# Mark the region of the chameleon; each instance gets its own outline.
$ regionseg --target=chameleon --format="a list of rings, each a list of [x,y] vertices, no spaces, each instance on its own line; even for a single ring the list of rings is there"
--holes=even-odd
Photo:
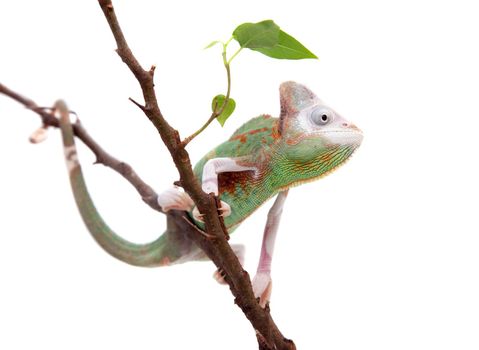
[[[253,290],[263,308],[270,299],[272,289],[271,268],[275,242],[284,205],[290,188],[321,178],[331,173],[346,162],[360,145],[363,138],[362,131],[327,105],[305,86],[288,80],[280,85],[280,114],[278,118],[267,115],[261,115],[246,122],[227,140],[208,152],[194,167],[194,173],[206,193],[214,193],[220,200],[225,226],[230,234],[258,208],[272,197],[276,197],[268,213],[264,230],[260,256],[256,274],[252,282]],[[56,113],[59,120],[68,172],[74,197],[85,225],[95,240],[107,253],[124,262],[137,266],[150,267],[163,266],[206,259],[205,254],[181,233],[168,228],[158,239],[146,244],[136,244],[123,239],[106,224],[97,210],[87,189],[77,154],[71,121],[68,113]],[[202,216],[187,193],[175,186],[158,195],[158,203],[165,212],[173,209],[187,211],[192,223],[203,228]],[[242,264],[245,248],[241,245],[231,245]],[[223,282],[220,270],[214,274],[219,282]]]

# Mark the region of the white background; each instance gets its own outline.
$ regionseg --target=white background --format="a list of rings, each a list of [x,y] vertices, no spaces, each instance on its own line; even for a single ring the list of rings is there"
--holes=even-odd
[[[242,52],[233,63],[233,95],[238,108],[223,130],[216,122],[188,147],[193,161],[230,135],[241,123],[261,113],[279,114],[278,85],[288,79],[307,84],[318,96],[365,131],[364,143],[350,162],[328,178],[294,189],[287,200],[274,258],[272,313],[282,331],[302,349],[479,349],[479,276],[478,174],[479,78],[478,21],[474,1],[212,1],[123,1],[115,1],[117,13],[133,50],[144,65],[157,64],[157,91],[164,116],[186,137],[208,118],[211,97],[225,89],[225,78],[218,47],[205,51],[201,48],[213,39],[227,40],[237,24],[271,18],[320,57],[319,61],[275,61],[254,52]],[[214,269],[211,263],[195,263],[163,269],[138,269],[112,259],[93,242],[78,216],[69,188],[58,131],[51,130],[48,142],[31,146],[26,139],[39,124],[39,117],[0,95],[0,218],[0,349],[256,349],[255,335],[225,287],[217,285],[210,276]],[[114,155],[130,163],[158,192],[178,178],[153,126],[127,98],[142,99],[136,82],[115,54],[113,39],[96,1],[23,1],[0,1],[0,82],[34,99],[39,105],[50,106],[58,97],[66,100],[95,138]],[[120,177],[101,166],[90,165],[94,159],[86,148],[79,148],[89,186],[104,217],[124,237],[141,243],[155,238],[164,230],[163,217],[149,209]],[[233,241],[247,244],[246,268],[254,273],[266,211],[265,205],[234,234]]]

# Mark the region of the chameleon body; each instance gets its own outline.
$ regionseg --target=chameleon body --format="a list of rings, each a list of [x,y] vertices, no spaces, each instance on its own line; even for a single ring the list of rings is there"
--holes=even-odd
[[[203,190],[208,193],[213,192],[221,199],[225,216],[225,226],[231,232],[260,206],[273,196],[278,195],[268,215],[258,269],[253,285],[256,295],[268,300],[271,289],[271,264],[274,242],[283,206],[289,188],[327,175],[345,162],[361,144],[362,132],[321,101],[305,86],[292,82],[287,82],[280,85],[281,112],[279,118],[263,115],[252,119],[239,128],[229,139],[212,150],[197,163],[194,169],[195,174],[202,184]],[[125,262],[140,266],[158,266],[203,259],[204,255],[178,232],[167,231],[155,241],[149,244],[139,245],[125,241],[108,227],[96,210],[86,188],[80,165],[77,160],[72,129],[68,115],[60,115],[60,123],[73,192],[82,217],[88,229],[96,240],[108,253]],[[158,201],[164,210],[177,209],[188,211],[195,224],[202,228],[201,216],[186,193],[174,188],[159,195]],[[241,259],[243,248],[236,246],[237,253]]]
[[[327,148],[313,155],[308,154],[311,149],[322,147],[322,141],[317,139],[304,140],[304,134],[298,133],[287,139],[282,139],[279,132],[280,119],[266,115],[255,118],[246,123],[232,135],[230,139],[214,149],[198,162],[194,170],[198,178],[202,179],[203,168],[206,162],[211,159],[228,157],[233,158],[241,165],[256,169],[237,172],[225,172],[218,175],[218,183],[220,199],[231,206],[231,214],[224,219],[226,227],[231,230],[235,228],[265,202],[279,192],[325,175],[343,163],[354,151],[354,147],[344,146],[338,146]]]

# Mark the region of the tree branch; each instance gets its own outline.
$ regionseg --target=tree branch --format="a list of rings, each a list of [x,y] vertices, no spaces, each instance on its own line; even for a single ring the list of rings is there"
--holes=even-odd
[[[155,126],[168,149],[178,170],[182,186],[196,204],[199,210],[204,216],[206,231],[216,238],[212,239],[199,234],[194,230],[185,228],[188,237],[199,245],[218,268],[222,269],[226,275],[225,279],[235,297],[235,303],[240,307],[252,324],[258,336],[259,349],[273,349],[288,350],[295,349],[294,342],[284,338],[272,319],[268,308],[262,309],[254,296],[249,275],[242,267],[227,241],[227,233],[219,215],[216,200],[213,194],[204,193],[193,172],[189,156],[182,144],[178,132],[167,123],[160,111],[155,93],[153,79],[153,70],[145,71],[134,56],[127,43],[116,16],[111,0],[98,0],[101,8],[109,25],[117,45],[117,51],[123,62],[127,65],[138,81],[142,90],[145,102],[144,112]],[[183,219],[182,224],[188,225]]]
[[[96,158],[95,163],[104,165],[114,170],[123,176],[130,184],[134,186],[144,202],[149,205],[152,209],[163,212],[157,201],[157,194],[152,188],[142,180],[130,165],[117,159],[105,151],[89,134],[83,127],[78,120],[73,126],[74,134],[95,154]],[[44,127],[59,127],[59,121],[53,114],[51,109],[39,107],[35,102],[15,92],[4,85],[0,83],[0,94],[3,94],[22,104],[27,108],[35,112],[41,117]]]
[[[226,275],[225,279],[235,297],[235,302],[243,311],[252,324],[257,333],[260,349],[295,349],[294,342],[285,339],[273,321],[269,312],[269,308],[262,309],[255,298],[248,273],[244,271],[236,256],[226,240],[227,234],[219,215],[216,200],[213,195],[204,193],[194,174],[188,153],[182,145],[178,132],[169,125],[163,117],[157,103],[153,80],[153,70],[145,71],[134,56],[127,43],[121,29],[112,4],[111,0],[98,0],[99,3],[116,41],[118,54],[134,75],[140,84],[145,102],[144,112],[155,126],[168,149],[178,170],[182,186],[191,197],[204,217],[207,234],[213,235],[215,239],[208,238],[185,226],[187,236],[199,245],[218,268],[222,269]],[[188,225],[183,219],[182,224]]]

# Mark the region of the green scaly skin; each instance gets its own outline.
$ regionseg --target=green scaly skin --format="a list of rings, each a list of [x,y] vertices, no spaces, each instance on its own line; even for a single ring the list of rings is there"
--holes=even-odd
[[[172,261],[176,260],[181,256],[190,252],[191,248],[191,243],[186,241],[180,233],[167,231],[156,240],[147,244],[136,244],[123,239],[108,226],[97,211],[86,186],[81,167],[78,161],[73,132],[68,110],[65,104],[61,101],[58,101],[55,108],[59,113],[59,119],[69,176],[74,197],[82,218],[88,230],[99,245],[112,256],[122,261],[132,265],[146,267],[151,267],[167,265]]]
[[[259,169],[256,176],[252,172],[243,172],[244,178],[238,173],[225,173],[220,176],[219,196],[221,200],[229,204],[231,208],[231,215],[224,218],[225,224],[230,231],[234,229],[264,203],[282,190],[313,180],[326,174],[342,164],[353,152],[354,148],[348,146],[327,148],[308,159],[309,150],[318,144],[318,140],[314,139],[305,141],[295,147],[287,144],[278,134],[279,118],[274,118],[268,115],[252,118],[235,132],[229,140],[216,147],[198,162],[194,169],[196,176],[201,180],[204,165],[208,160],[221,157],[235,158],[242,157],[241,162],[246,165],[255,167]],[[227,182],[236,179],[235,183],[227,188],[221,186],[221,182]],[[323,161],[329,157],[332,161]],[[200,222],[196,223],[201,226]]]
[[[255,168],[250,171],[225,172],[218,175],[218,194],[221,200],[231,206],[231,214],[225,218],[225,225],[231,233],[238,225],[266,201],[278,193],[292,187],[327,175],[345,162],[362,142],[362,133],[358,128],[327,107],[308,88],[293,82],[286,82],[280,86],[281,112],[280,118],[275,118],[265,115],[251,119],[238,129],[229,139],[212,150],[197,163],[194,169],[195,175],[202,180],[204,166],[209,159],[226,158],[234,159],[236,164]],[[109,228],[98,213],[88,193],[76,155],[73,133],[67,113],[63,113],[60,122],[73,192],[82,217],[88,229],[98,243],[111,255],[127,263],[139,266],[159,266],[205,258],[198,249],[193,246],[178,232],[167,231],[154,242],[142,245],[135,244],[124,240]],[[199,227],[203,228],[202,222],[194,218],[193,211],[189,211],[190,215]],[[330,116],[329,121],[324,125],[319,119],[325,115]]]

